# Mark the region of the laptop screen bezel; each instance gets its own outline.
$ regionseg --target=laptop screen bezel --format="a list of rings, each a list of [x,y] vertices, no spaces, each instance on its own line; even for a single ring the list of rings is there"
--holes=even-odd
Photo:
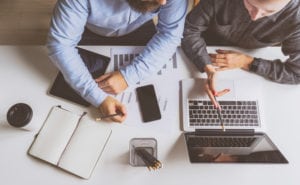
[[[219,130],[214,131],[212,130],[208,130],[210,131],[192,132],[184,132],[184,136],[190,162],[193,163],[288,163],[288,161],[278,148],[272,141],[265,132],[253,132],[252,131],[240,133],[240,135],[238,131],[228,131],[224,132]],[[235,157],[235,160],[230,160],[222,161],[216,160],[212,157],[204,158],[207,160],[199,159],[195,158],[195,156],[199,155],[199,151],[197,152],[194,147],[193,149],[189,144],[189,136],[243,136],[258,137],[262,137],[268,142],[269,146],[273,148],[272,152],[266,151],[270,153],[271,154],[264,154],[265,156],[257,160],[253,160],[253,155],[248,158],[245,157],[247,156],[241,156]],[[204,150],[208,147],[199,147],[200,152],[201,151],[206,151]],[[271,157],[268,158],[269,155],[274,156],[275,154],[276,160],[271,159]]]

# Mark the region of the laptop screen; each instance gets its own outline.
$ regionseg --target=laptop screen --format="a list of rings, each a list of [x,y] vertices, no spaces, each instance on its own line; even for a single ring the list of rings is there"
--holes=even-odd
[[[228,134],[220,135],[205,134],[201,133],[201,135],[195,132],[185,133],[185,138],[187,146],[189,157],[191,163],[251,163],[289,163],[286,159],[268,137],[265,133],[257,133],[250,135],[232,135]]]

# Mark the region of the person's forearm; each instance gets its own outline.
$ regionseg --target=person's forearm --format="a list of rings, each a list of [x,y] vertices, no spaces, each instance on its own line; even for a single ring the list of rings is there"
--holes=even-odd
[[[203,37],[202,38],[203,33],[207,30],[209,23],[213,13],[213,10],[210,4],[209,0],[204,0],[187,15],[185,23],[185,27],[182,41],[181,45],[184,52],[189,59],[189,60],[193,62],[201,72],[204,72],[204,68],[207,64],[211,64],[210,58],[207,52],[206,47],[206,43]]]
[[[199,31],[193,31],[195,30],[194,25],[193,25],[186,20],[184,33],[184,37],[182,40],[181,46],[184,52],[191,62],[193,62],[196,66],[201,72],[204,72],[204,68],[207,64],[211,64],[210,59],[210,58],[206,49],[206,43],[202,37],[201,35],[203,31],[201,30],[206,30],[206,26],[200,27],[199,25],[196,29]]]
[[[300,65],[296,62],[292,62],[289,60],[285,61],[287,62],[282,62],[282,61],[278,59],[273,61],[259,58],[255,58],[250,67],[250,71],[251,71],[278,83],[291,84],[300,84]]]
[[[205,71],[204,69],[206,65],[211,64],[210,58],[206,50],[206,45],[204,41],[202,42],[198,40],[200,39],[196,37],[195,39],[197,39],[197,46],[193,45],[195,46],[193,48],[191,41],[187,40],[189,39],[184,39],[182,42],[182,46],[181,44],[182,49],[187,57],[188,57],[190,61],[194,63],[200,72],[204,72]]]
[[[245,55],[245,60],[244,60],[241,68],[247,71],[249,71],[251,66],[254,61],[254,57],[247,55]]]
[[[98,86],[92,77],[90,73],[84,64],[81,58],[77,52],[77,49],[73,48],[63,48],[58,46],[59,48],[48,47],[49,52],[53,54],[49,56],[51,60],[58,68],[62,73],[65,79],[71,87],[87,101],[93,105],[93,106],[98,107],[103,101],[107,96]]]
[[[158,72],[169,60],[175,52],[180,43],[182,36],[184,25],[184,21],[187,9],[187,1],[177,0],[169,0],[166,5],[162,6],[158,16],[157,32],[149,42],[143,51],[139,56],[135,58],[131,64],[120,70],[128,85],[132,85],[140,81],[144,80]]]
[[[146,80],[146,79],[155,74],[162,68],[164,64],[166,64],[175,52],[180,42],[180,37],[171,37],[164,35],[157,34],[155,37],[151,39],[147,46],[139,56],[137,56],[131,64],[120,70],[121,73],[125,79],[128,85],[133,85],[140,81]]]
[[[96,83],[90,74],[84,63],[78,53],[77,49],[75,48],[80,39],[85,26],[88,15],[88,11],[89,7],[87,1],[66,1],[62,0],[58,1],[55,7],[53,16],[51,20],[51,24],[48,36],[47,49],[48,47],[49,56],[51,60],[58,68],[62,72],[65,79],[69,84],[75,90],[85,99],[89,102],[97,108],[107,95],[100,89],[98,87]]]

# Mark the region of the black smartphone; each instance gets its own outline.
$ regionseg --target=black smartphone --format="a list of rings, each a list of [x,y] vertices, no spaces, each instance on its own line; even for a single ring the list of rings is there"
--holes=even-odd
[[[137,96],[140,108],[142,115],[143,122],[148,122],[161,119],[161,115],[160,110],[155,92],[154,86],[152,85],[145,85],[147,86],[143,86],[136,88]]]

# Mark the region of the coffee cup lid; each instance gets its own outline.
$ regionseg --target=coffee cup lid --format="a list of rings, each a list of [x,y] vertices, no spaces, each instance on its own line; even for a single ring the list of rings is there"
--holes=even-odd
[[[9,124],[15,127],[22,127],[26,125],[31,121],[32,115],[32,110],[30,106],[24,103],[19,103],[17,104],[16,104],[11,107],[10,108],[7,113],[7,120]]]

